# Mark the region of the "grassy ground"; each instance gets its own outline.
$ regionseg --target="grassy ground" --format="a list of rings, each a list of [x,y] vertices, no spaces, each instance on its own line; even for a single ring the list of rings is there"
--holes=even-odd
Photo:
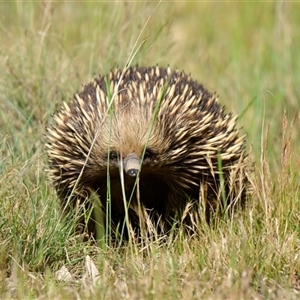
[[[300,295],[300,201],[299,175],[300,123],[300,59],[300,5],[295,3],[274,2],[262,3],[152,3],[122,2],[110,3],[31,2],[11,1],[0,4],[0,189],[0,299],[7,299],[273,299],[298,299]],[[230,110],[240,115],[239,123],[247,135],[249,154],[256,163],[252,181],[254,190],[247,209],[233,220],[221,222],[214,228],[203,225],[197,237],[178,236],[164,243],[149,242],[143,248],[133,245],[120,249],[96,247],[82,242],[80,237],[72,235],[72,225],[60,222],[56,196],[45,176],[46,159],[43,153],[44,129],[51,119],[51,114],[83,84],[91,80],[95,74],[102,73],[117,65],[123,67],[129,60],[131,64],[170,66],[185,70],[212,91],[217,91],[221,102]],[[56,273],[64,265],[69,271],[70,280],[58,280]],[[87,268],[89,256],[96,266]]]

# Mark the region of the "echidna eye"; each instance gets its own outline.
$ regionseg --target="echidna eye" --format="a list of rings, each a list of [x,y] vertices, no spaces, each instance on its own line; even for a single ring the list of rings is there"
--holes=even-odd
[[[143,160],[144,162],[148,162],[154,159],[155,154],[154,153],[154,152],[149,149],[146,149],[145,154],[144,152]]]
[[[118,155],[116,151],[110,151],[109,154],[109,160],[112,161],[117,161],[118,159]]]

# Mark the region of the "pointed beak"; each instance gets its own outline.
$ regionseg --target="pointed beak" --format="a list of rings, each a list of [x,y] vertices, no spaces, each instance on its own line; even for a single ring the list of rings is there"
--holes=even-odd
[[[134,153],[130,154],[124,159],[124,170],[126,174],[132,177],[136,177],[138,174],[140,167],[140,158]]]

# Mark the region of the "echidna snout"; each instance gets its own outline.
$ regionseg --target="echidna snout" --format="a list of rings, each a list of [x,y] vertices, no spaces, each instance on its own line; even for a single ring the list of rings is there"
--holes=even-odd
[[[130,153],[132,154],[126,155],[128,156],[125,158],[123,163],[124,167],[124,172],[128,175],[134,177],[136,177],[138,174],[141,162],[140,158],[134,153]]]

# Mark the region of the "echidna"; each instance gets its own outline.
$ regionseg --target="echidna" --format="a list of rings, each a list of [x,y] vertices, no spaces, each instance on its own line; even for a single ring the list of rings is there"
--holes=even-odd
[[[87,199],[95,192],[99,197],[103,211],[109,213],[112,223],[116,226],[124,221],[126,207],[134,228],[139,226],[136,207],[140,204],[156,221],[160,220],[167,224],[172,224],[176,218],[180,218],[184,209],[189,202],[199,209],[204,206],[199,203],[205,203],[207,216],[213,214],[220,205],[231,209],[237,205],[243,206],[247,192],[247,156],[245,152],[245,136],[239,136],[239,131],[236,127],[236,119],[219,104],[216,95],[210,93],[200,84],[182,72],[156,67],[131,67],[123,70],[119,69],[110,72],[108,76],[102,76],[85,86],[82,91],[77,93],[69,104],[65,104],[54,117],[56,123],[48,128],[46,149],[49,160],[49,169],[50,177],[63,205],[69,203],[71,207],[86,203],[88,209],[92,208]],[[93,214],[86,224],[90,234],[95,233]]]

